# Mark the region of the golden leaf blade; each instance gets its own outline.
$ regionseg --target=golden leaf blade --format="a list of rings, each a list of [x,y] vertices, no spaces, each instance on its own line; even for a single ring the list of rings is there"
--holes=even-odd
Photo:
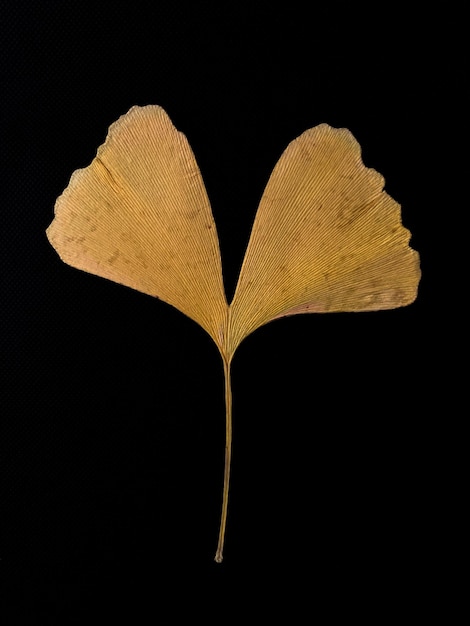
[[[258,327],[278,317],[308,312],[379,310],[403,306],[415,300],[420,274],[418,254],[408,246],[410,234],[401,224],[400,207],[383,189],[383,177],[362,164],[359,145],[347,129],[334,129],[324,124],[310,129],[289,145],[270,176],[259,206],[232,304],[228,307],[223,286],[220,251],[213,217],[198,165],[184,135],[178,132],[160,106],[134,107],[110,127],[107,139],[90,166],[73,174],[68,187],[56,202],[55,217],[47,232],[50,242],[67,264],[158,297],[182,311],[205,328],[219,348],[224,364],[226,417],[226,437],[222,510],[216,561],[222,562],[228,502],[232,433],[232,400],[229,363],[240,342]]]
[[[99,148],[96,157],[89,166],[74,173],[67,188],[56,202],[55,217],[47,232],[50,241],[65,263],[159,298],[172,305],[201,325],[222,350],[227,314],[227,305],[223,285],[220,252],[216,229],[210,205],[198,166],[185,136],[176,130],[164,110],[156,105],[133,108],[110,127],[105,143]]]
[[[407,305],[415,299],[420,275],[418,254],[408,246],[410,232],[401,225],[400,206],[383,190],[384,180],[380,174],[362,164],[360,146],[349,131],[322,124],[305,132],[288,146],[275,167],[261,199],[230,311],[229,345],[228,352],[232,355],[243,338],[260,326],[276,318],[297,313],[337,311],[362,311],[386,309]]]

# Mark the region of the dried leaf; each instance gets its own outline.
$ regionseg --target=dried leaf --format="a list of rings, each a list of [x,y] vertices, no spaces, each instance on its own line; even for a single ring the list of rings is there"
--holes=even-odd
[[[231,448],[231,404],[230,363],[240,342],[258,327],[276,318],[305,312],[366,311],[395,308],[412,303],[416,297],[420,274],[418,254],[408,246],[410,234],[401,224],[400,207],[384,190],[383,176],[362,164],[360,147],[348,129],[336,129],[324,124],[308,130],[288,146],[275,167],[260,202],[232,304],[228,306],[223,287],[220,251],[213,217],[198,165],[184,135],[176,130],[162,107],[134,107],[110,127],[108,137],[89,167],[76,171],[55,206],[55,218],[47,231],[50,242],[65,263],[157,297],[179,309],[202,326],[217,344],[224,363],[226,412],[226,453],[221,525],[216,560],[222,560],[228,501]]]
[[[275,167],[261,199],[231,308],[230,344],[229,353],[233,353],[243,338],[260,326],[278,317],[309,312],[366,311],[396,308],[415,301],[420,272],[418,254],[408,246],[410,234],[401,224],[400,206],[383,189],[385,180],[378,172],[363,165],[359,145],[349,131],[322,124],[305,132],[288,146]]]
[[[174,306],[201,325],[222,349],[222,331],[226,323],[227,307],[222,278],[221,259],[216,229],[205,187],[192,151],[184,135],[176,130],[164,110],[156,106],[133,108],[110,127],[106,141],[89,167],[75,171],[67,188],[57,201],[54,220],[47,231],[50,242],[65,262],[75,267],[106,278],[159,298]]]

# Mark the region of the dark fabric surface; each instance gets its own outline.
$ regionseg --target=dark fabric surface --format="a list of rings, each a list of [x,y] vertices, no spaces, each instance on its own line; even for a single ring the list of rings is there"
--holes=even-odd
[[[435,363],[441,340],[436,333],[428,346],[436,313],[437,257],[431,252],[430,227],[438,220],[436,132],[452,108],[461,88],[463,46],[457,14],[431,12],[415,17],[403,10],[376,9],[373,13],[353,6],[252,3],[161,3],[5,2],[0,9],[1,342],[0,353],[0,568],[5,598],[16,608],[7,624],[83,623],[89,607],[98,606],[96,615],[146,615],[175,592],[179,598],[167,623],[178,623],[179,612],[194,605],[194,616],[226,593],[230,616],[250,605],[255,613],[286,611],[286,623],[300,623],[296,615],[376,615],[400,614],[406,604],[414,614],[430,602],[428,581],[434,577],[439,548],[430,549],[443,451],[436,451],[440,425],[428,408],[441,401]],[[402,206],[403,223],[413,233],[412,246],[421,253],[423,276],[416,304],[401,310],[363,314],[305,315],[271,323],[243,342],[233,364],[234,424],[233,476],[224,564],[213,564],[219,522],[224,446],[223,371],[214,345],[198,326],[165,303],[63,265],[45,237],[56,200],[75,169],[89,165],[112,122],[134,105],[161,104],[188,138],[201,168],[218,228],[227,294],[233,293],[258,201],[274,165],[287,144],[304,130],[322,122],[349,128],[362,145],[364,162],[385,175],[386,189]]]

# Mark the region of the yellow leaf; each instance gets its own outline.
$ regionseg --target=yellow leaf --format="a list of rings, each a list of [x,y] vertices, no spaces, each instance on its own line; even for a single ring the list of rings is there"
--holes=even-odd
[[[384,179],[378,172],[363,165],[359,145],[349,131],[322,124],[305,132],[288,146],[275,167],[260,202],[230,312],[230,344],[229,353],[233,353],[243,338],[260,326],[278,317],[307,312],[366,311],[395,308],[409,304],[415,299],[420,275],[418,254],[408,246],[410,234],[401,224],[400,207],[383,189]]]
[[[215,224],[200,172],[186,137],[175,129],[166,113],[158,106],[134,107],[109,128],[108,138],[89,167],[76,171],[55,206],[55,217],[47,232],[50,241],[65,263],[165,300],[201,325],[217,344],[224,363],[226,414],[226,445],[222,515],[216,561],[222,560],[228,502],[232,434],[230,364],[239,343],[257,328],[276,318],[299,313],[338,311],[366,311],[395,308],[409,304],[415,300],[420,274],[419,255],[408,246],[410,234],[401,224],[400,207],[384,190],[383,176],[362,164],[360,147],[349,131],[322,124],[305,132],[288,146],[275,167],[261,199],[232,304],[228,306],[223,286],[220,252]]]
[[[57,201],[54,220],[47,231],[50,242],[65,262],[75,267],[106,278],[159,298],[174,306],[201,325],[221,349],[227,314],[227,305],[223,286],[220,253],[216,229],[205,187],[192,151],[184,135],[176,130],[164,110],[157,106],[133,108],[110,127],[106,141],[89,167],[75,171],[67,188]]]

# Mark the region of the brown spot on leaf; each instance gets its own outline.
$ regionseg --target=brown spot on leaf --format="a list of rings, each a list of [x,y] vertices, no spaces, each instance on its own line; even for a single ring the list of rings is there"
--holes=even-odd
[[[115,250],[112,255],[108,258],[108,263],[112,264],[111,265],[115,263],[115,261],[119,258],[120,254],[120,252],[119,250]]]

